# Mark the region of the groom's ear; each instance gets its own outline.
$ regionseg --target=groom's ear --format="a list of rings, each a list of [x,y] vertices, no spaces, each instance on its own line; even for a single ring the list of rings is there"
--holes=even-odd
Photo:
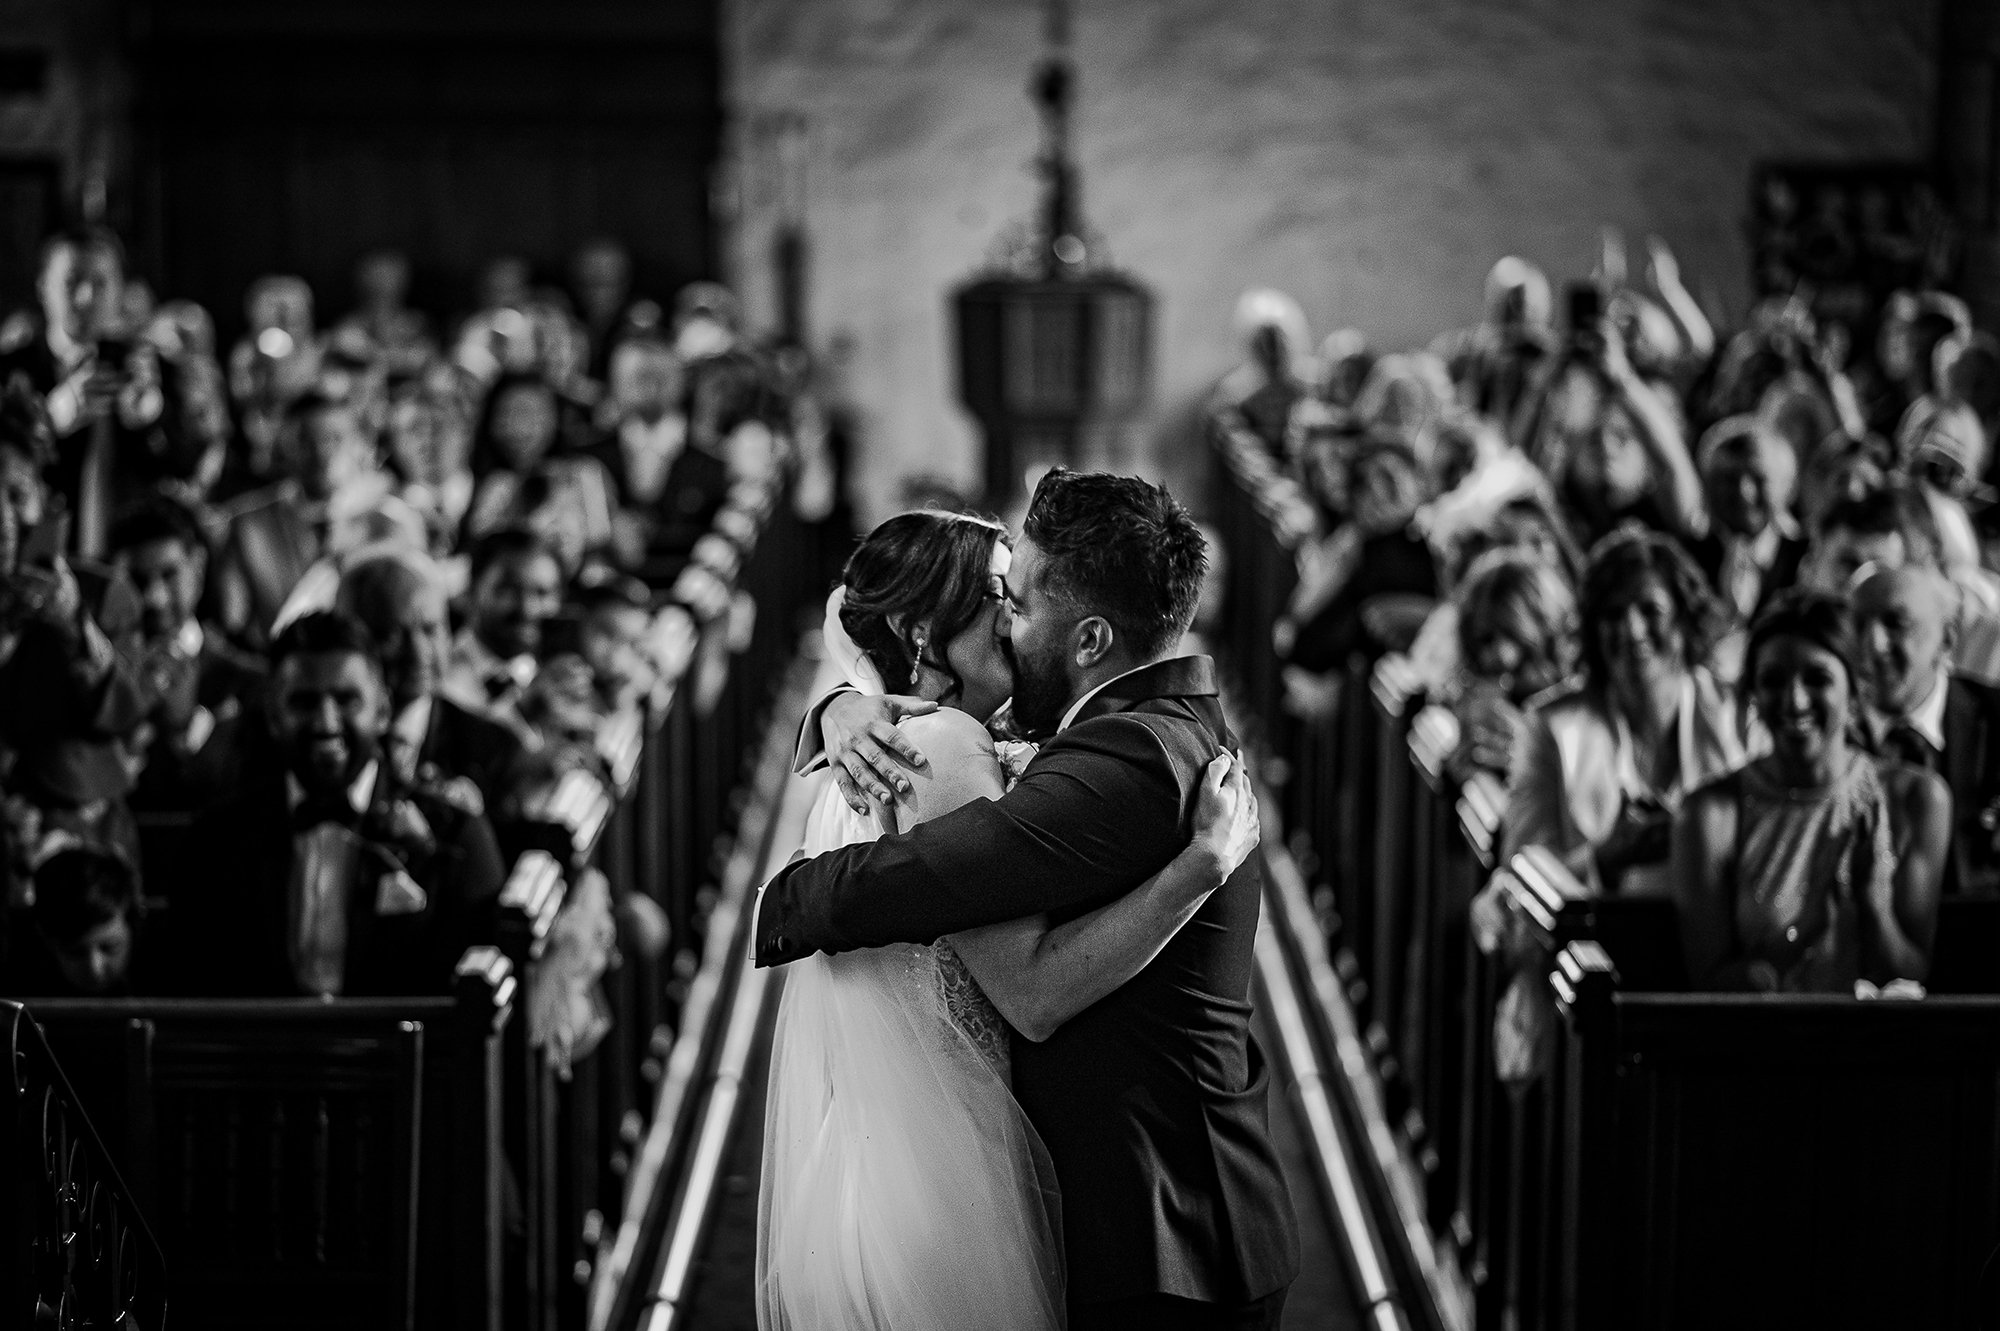
[[[1088,669],[1102,662],[1112,651],[1115,635],[1110,622],[1099,616],[1089,616],[1077,623],[1073,638],[1075,665],[1080,669]]]

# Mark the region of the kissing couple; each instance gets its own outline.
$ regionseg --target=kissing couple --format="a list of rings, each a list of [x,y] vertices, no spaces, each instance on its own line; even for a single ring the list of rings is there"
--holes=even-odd
[[[1249,1029],[1254,940],[1260,909],[1255,803],[1221,710],[1212,660],[1174,655],[1192,618],[1208,559],[1200,529],[1163,488],[1128,477],[1056,469],[1037,486],[1018,542],[996,523],[936,511],[898,515],[860,542],[827,606],[826,641],[848,684],[814,707],[801,734],[802,766],[821,744],[835,774],[811,812],[802,853],[761,891],[754,912],[755,963],[787,968],[772,1052],[759,1215],[756,1298],[761,1331],[1035,1331],[1040,1328],[1275,1328],[1299,1259],[1294,1212],[1267,1129],[1268,1066]]]

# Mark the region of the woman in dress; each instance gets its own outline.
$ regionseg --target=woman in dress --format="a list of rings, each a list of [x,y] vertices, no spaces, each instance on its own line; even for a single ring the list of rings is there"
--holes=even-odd
[[[1927,974],[1950,826],[1950,793],[1941,779],[1916,767],[1878,761],[1853,741],[1855,640],[1846,602],[1834,596],[1798,589],[1780,595],[1753,628],[1747,658],[1756,708],[1772,738],[1772,752],[1690,794],[1674,829],[1672,865],[1689,978],[1695,988],[1847,993],[1860,978],[1881,986],[1898,979],[1920,982]]]
[[[1670,537],[1629,526],[1604,539],[1592,552],[1580,591],[1582,679],[1580,687],[1553,695],[1536,709],[1512,750],[1503,863],[1525,845],[1543,845],[1556,852],[1579,878],[1601,890],[1665,896],[1669,825],[1684,793],[1740,765],[1745,756],[1733,701],[1705,664],[1724,616],[1695,565]]]
[[[1059,1194],[1045,1149],[1009,1091],[1009,1028],[1037,1040],[1138,974],[1256,844],[1256,807],[1240,767],[1224,755],[1209,767],[1194,814],[1193,841],[1166,869],[1115,903],[1055,927],[1040,917],[971,931],[927,947],[903,945],[809,958],[786,968],[771,1060],[757,1254],[757,1314],[762,1330],[1029,1331],[1063,1326],[1065,1301]],[[803,853],[809,856],[922,822],[978,797],[997,798],[1031,757],[1022,743],[994,740],[985,725],[1012,693],[1013,675],[997,618],[1010,550],[1001,526],[952,514],[925,511],[891,518],[860,544],[827,606],[826,643],[851,685],[865,692],[916,694],[939,702],[940,710],[902,723],[928,761],[891,811],[857,814],[829,783],[810,814]]]

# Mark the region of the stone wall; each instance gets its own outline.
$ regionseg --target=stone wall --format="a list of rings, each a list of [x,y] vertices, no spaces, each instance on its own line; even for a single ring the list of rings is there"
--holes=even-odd
[[[1148,427],[1150,469],[1177,474],[1186,463],[1188,407],[1237,356],[1230,310],[1245,285],[1276,285],[1299,297],[1317,334],[1353,324],[1384,348],[1409,345],[1476,317],[1482,274],[1504,252],[1526,255],[1559,279],[1588,271],[1601,224],[1667,237],[1693,283],[1738,313],[1747,299],[1746,207],[1750,165],[1768,159],[1844,162],[1928,159],[1932,152],[1938,0],[1201,0],[1075,0],[1074,52],[1083,78],[1077,120],[1087,215],[1119,263],[1150,282],[1159,296],[1156,412]],[[807,216],[812,248],[809,306],[816,341],[843,340],[864,440],[858,481],[868,517],[890,511],[901,477],[928,472],[965,482],[977,475],[977,433],[955,402],[945,307],[947,290],[982,261],[1002,228],[1034,207],[1037,124],[1023,90],[1041,40],[1040,4],[1022,0],[734,0],[725,5],[725,63],[740,155],[736,275],[758,315],[772,312],[769,245],[776,205],[766,124],[778,112],[802,112],[810,128]]]

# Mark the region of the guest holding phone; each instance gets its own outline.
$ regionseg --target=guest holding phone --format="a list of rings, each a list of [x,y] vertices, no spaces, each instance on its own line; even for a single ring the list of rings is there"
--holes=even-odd
[[[18,377],[0,391],[0,755],[7,764],[7,788],[13,797],[31,808],[42,831],[61,830],[120,851],[138,863],[137,833],[124,800],[130,782],[119,744],[144,718],[145,700],[118,647],[136,635],[140,607],[128,583],[112,569],[64,558],[62,514],[43,483],[41,471],[53,452],[52,432],[42,403],[29,385]]]

